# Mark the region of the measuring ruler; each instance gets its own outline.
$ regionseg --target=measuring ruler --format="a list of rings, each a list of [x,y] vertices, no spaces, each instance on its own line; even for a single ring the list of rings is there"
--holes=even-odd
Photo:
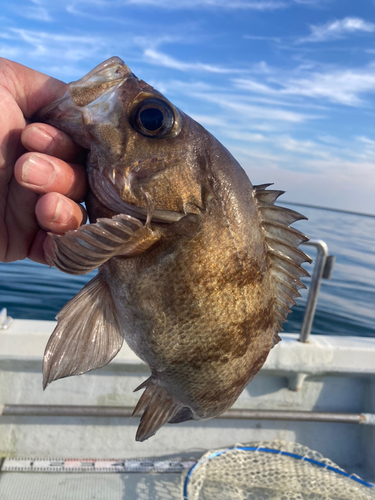
[[[0,460],[0,472],[62,472],[60,473],[75,472],[95,473],[126,472],[159,472],[163,473],[174,472],[181,472],[188,470],[196,464],[197,460],[193,459],[182,460],[176,459],[147,458],[145,459],[123,459],[118,460],[112,459],[75,459],[41,458],[29,459],[21,458],[4,458]]]

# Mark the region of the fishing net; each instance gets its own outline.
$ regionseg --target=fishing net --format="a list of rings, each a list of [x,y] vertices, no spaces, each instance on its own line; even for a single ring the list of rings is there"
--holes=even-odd
[[[188,473],[184,479],[184,500],[371,500],[375,500],[375,487],[354,475],[350,475],[331,461],[325,458],[319,453],[299,444],[280,441],[255,443],[248,445],[238,445],[233,448],[207,452]]]

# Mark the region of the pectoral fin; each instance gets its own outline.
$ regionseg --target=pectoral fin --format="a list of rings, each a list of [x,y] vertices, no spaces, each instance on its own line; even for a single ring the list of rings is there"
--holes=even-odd
[[[63,236],[51,234],[54,244],[51,253],[46,256],[48,263],[62,271],[71,274],[86,274],[97,268],[112,257],[121,255],[129,257],[142,253],[155,243],[160,236],[157,230],[152,229],[148,221],[144,226],[138,219],[127,215],[121,214],[115,216],[111,219],[107,218],[98,219],[96,223],[84,225],[77,230],[69,231]]]
[[[64,306],[57,316],[58,323],[47,344],[44,355],[43,370],[43,387],[46,388],[52,381],[65,377],[82,374],[86,372],[107,365],[119,351],[123,343],[123,338],[120,333],[120,329],[117,314],[108,285],[101,276],[98,275]]]

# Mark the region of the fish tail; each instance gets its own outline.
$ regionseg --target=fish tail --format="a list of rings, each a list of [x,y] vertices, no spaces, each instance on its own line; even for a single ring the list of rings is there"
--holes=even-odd
[[[133,416],[138,415],[143,412],[136,436],[136,441],[144,441],[152,436],[166,423],[172,419],[182,409],[182,404],[168,394],[166,390],[162,387],[151,377],[143,383],[141,388],[146,387],[145,391],[138,402],[133,412]]]

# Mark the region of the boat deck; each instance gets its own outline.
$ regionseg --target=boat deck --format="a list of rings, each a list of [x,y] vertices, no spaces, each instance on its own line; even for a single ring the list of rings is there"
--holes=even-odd
[[[375,339],[355,337],[313,336],[308,343],[300,343],[296,334],[282,334],[283,341],[271,353],[260,373],[245,390],[233,407],[239,414],[226,418],[164,426],[154,437],[143,443],[136,443],[134,438],[139,419],[105,413],[112,408],[119,410],[133,408],[140,395],[132,392],[149,374],[148,368],[126,345],[114,360],[104,368],[81,376],[56,381],[43,393],[41,366],[44,348],[56,322],[15,320],[9,329],[0,332],[0,417],[0,456],[9,457],[133,458],[194,453],[201,455],[207,450],[242,443],[280,439],[305,445],[331,459],[346,470],[358,474],[368,481],[375,481],[375,426],[368,419],[367,424],[321,421],[283,420],[276,416],[270,419],[244,417],[240,412],[252,411],[341,413],[372,416],[375,412]],[[59,412],[61,407],[75,408],[79,413],[70,415]],[[86,414],[87,407],[96,408],[97,414]],[[6,408],[13,410],[13,414],[6,414]],[[46,414],[45,407],[52,413]]]

